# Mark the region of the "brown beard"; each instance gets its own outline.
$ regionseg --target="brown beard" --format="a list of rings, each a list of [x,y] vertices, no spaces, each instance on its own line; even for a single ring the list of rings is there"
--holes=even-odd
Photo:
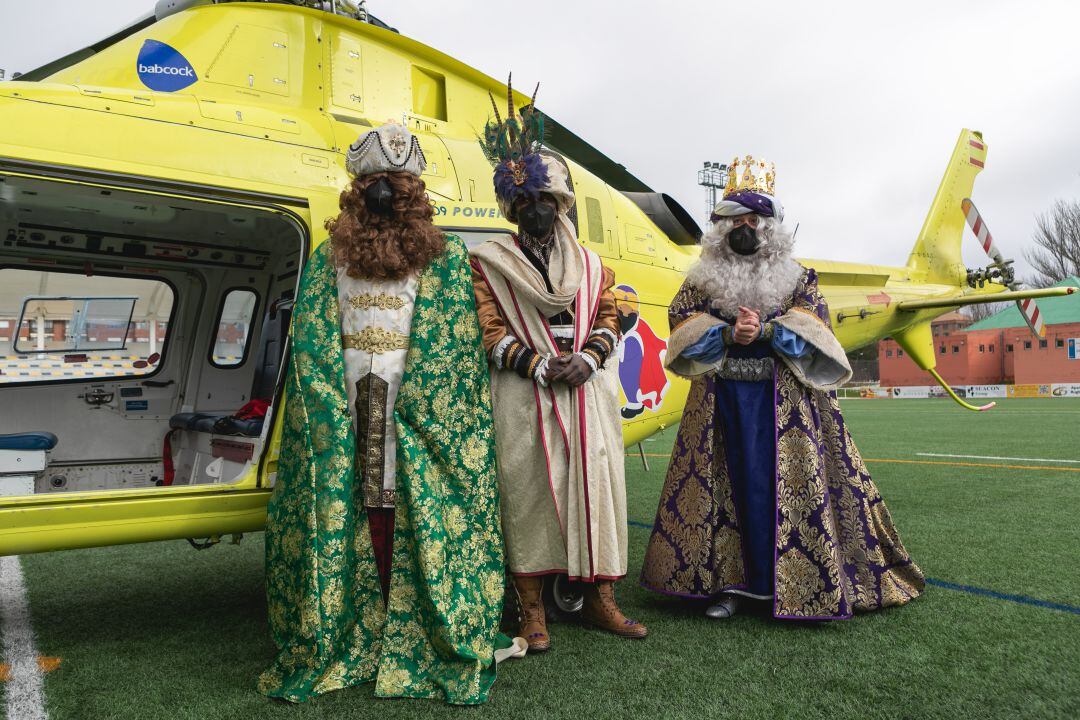
[[[424,182],[414,175],[404,172],[385,172],[354,178],[339,198],[340,215],[325,224],[331,238],[335,265],[346,270],[350,277],[372,280],[400,280],[427,267],[432,260],[445,251],[444,234],[432,224],[434,209],[427,195]],[[383,216],[369,211],[365,202],[365,189],[385,177],[394,191],[393,216]]]

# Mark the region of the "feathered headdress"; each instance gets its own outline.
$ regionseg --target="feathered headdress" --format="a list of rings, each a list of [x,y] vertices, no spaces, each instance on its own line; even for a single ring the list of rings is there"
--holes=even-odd
[[[483,136],[478,139],[485,155],[495,168],[494,183],[496,195],[502,201],[511,206],[516,199],[524,195],[534,198],[548,189],[550,182],[548,167],[539,153],[544,141],[544,116],[536,109],[535,100],[539,88],[538,84],[528,105],[515,112],[511,76],[507,86],[507,114],[505,120],[501,115],[493,96],[489,93],[495,117],[486,123]]]

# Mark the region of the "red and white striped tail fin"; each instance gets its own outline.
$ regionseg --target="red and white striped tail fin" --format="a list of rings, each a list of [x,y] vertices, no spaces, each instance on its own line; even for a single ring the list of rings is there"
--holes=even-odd
[[[961,206],[968,225],[972,230],[983,249],[994,262],[1001,263],[1004,258],[994,243],[993,238],[977,209],[970,199],[966,198],[962,200]]]
[[[1016,304],[1032,332],[1042,339],[1045,335],[1045,326],[1040,311],[1034,300],[1029,298],[1024,300],[1018,300]]]

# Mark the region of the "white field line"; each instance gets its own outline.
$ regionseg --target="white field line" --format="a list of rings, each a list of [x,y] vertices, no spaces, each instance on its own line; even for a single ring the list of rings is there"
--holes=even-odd
[[[926,457],[977,459],[1002,460],[1039,462],[1054,463],[1080,464],[1080,460],[1054,459],[1019,457],[993,456],[953,454],[928,453],[916,453],[916,455]]]
[[[5,688],[6,716],[8,720],[47,720],[43,691],[43,675],[38,663],[38,654],[32,628],[29,607],[20,560],[17,556],[0,556],[0,647],[3,659],[10,667],[10,677]]]

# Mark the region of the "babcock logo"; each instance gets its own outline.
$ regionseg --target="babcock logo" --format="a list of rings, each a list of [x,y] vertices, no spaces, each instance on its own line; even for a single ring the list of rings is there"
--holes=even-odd
[[[167,44],[153,40],[145,40],[138,57],[137,66],[138,76],[145,86],[154,91],[173,92],[186,88],[195,83],[198,78],[193,68],[183,55]]]

